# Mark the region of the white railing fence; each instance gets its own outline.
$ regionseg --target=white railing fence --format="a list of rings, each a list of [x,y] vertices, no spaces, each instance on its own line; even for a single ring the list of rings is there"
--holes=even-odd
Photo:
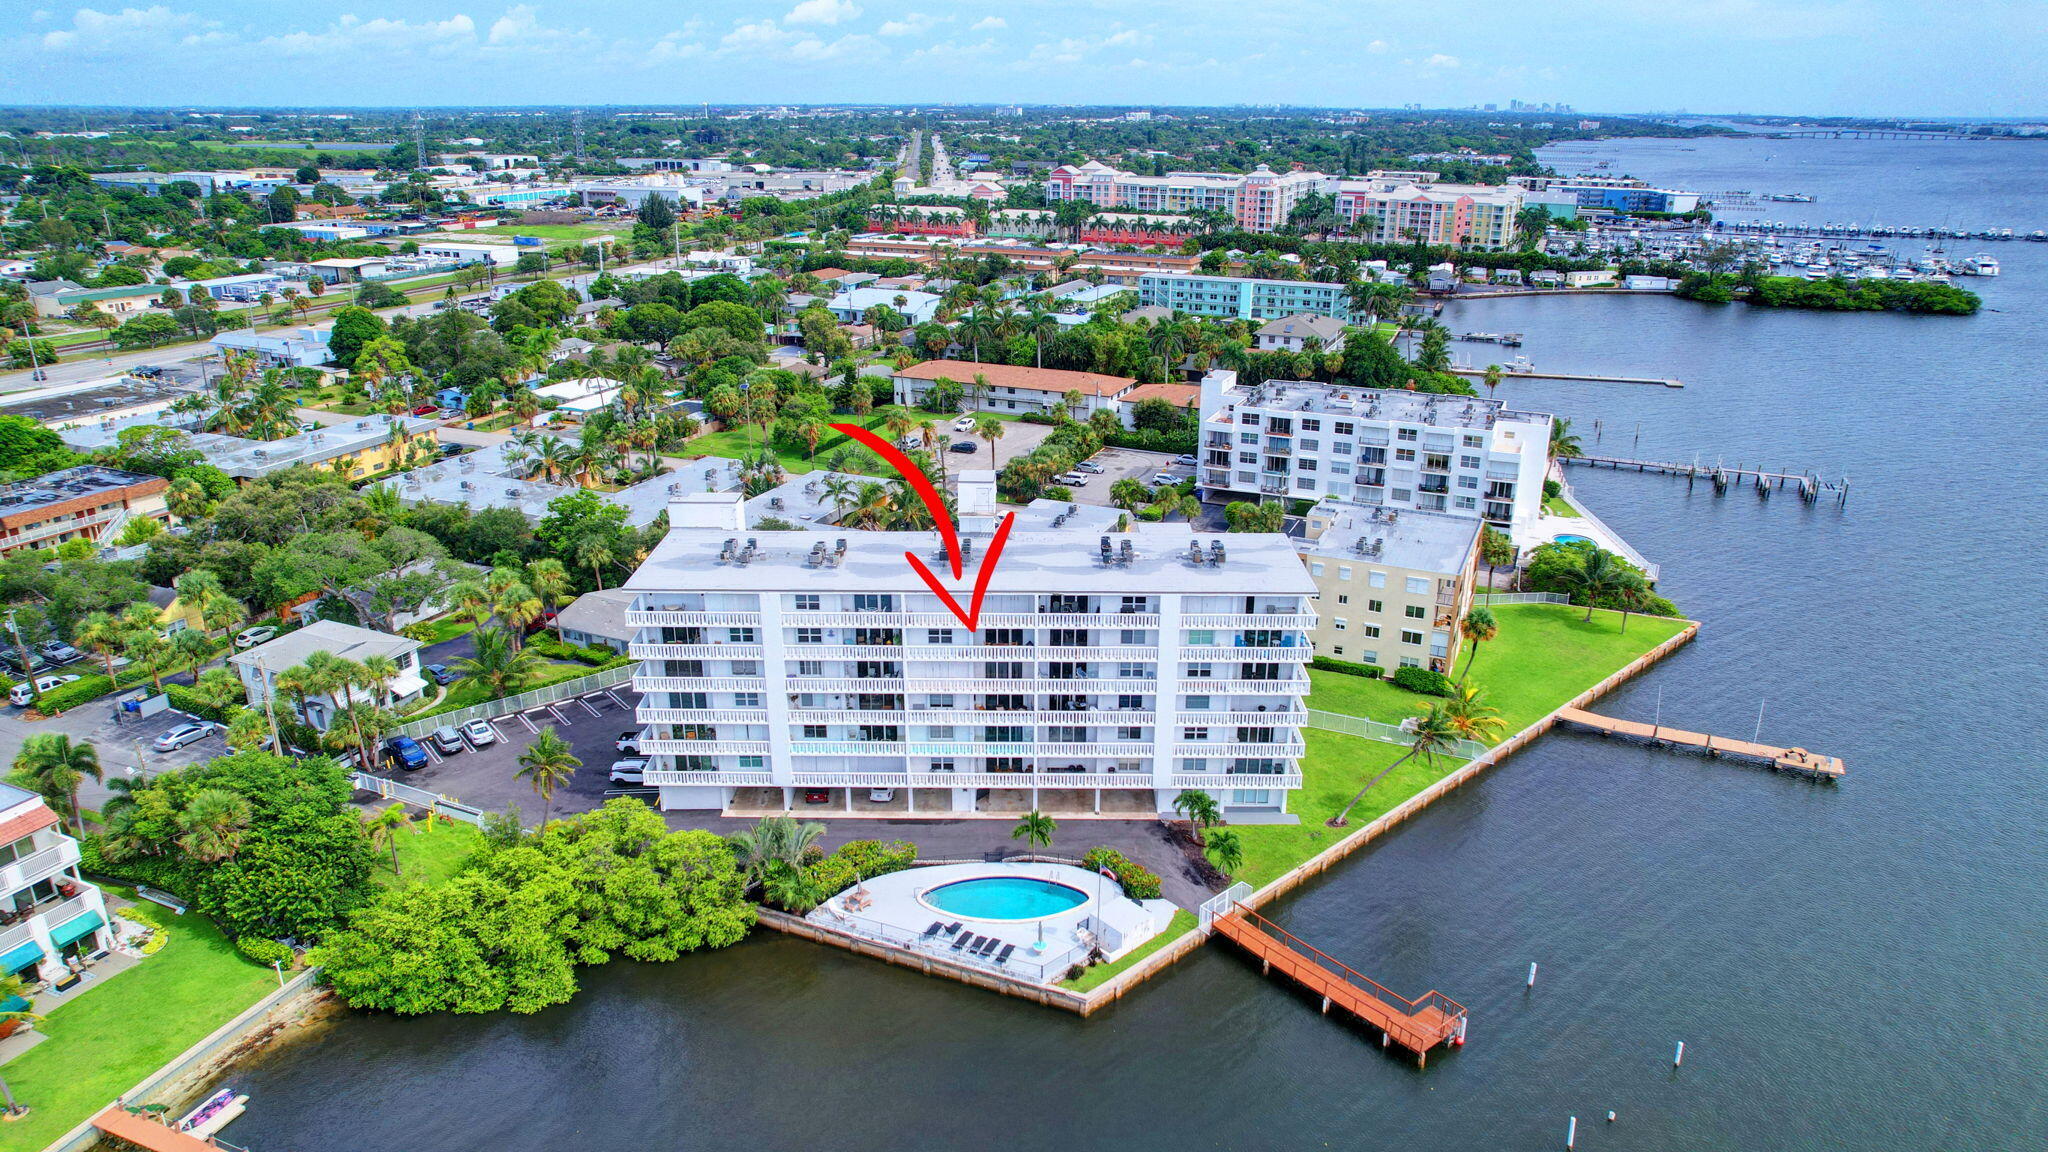
[[[511,697],[483,703],[466,708],[416,719],[400,725],[392,731],[417,738],[425,736],[440,726],[459,727],[467,722],[479,719],[490,720],[610,688],[630,681],[638,665],[628,664],[563,681]]]
[[[1474,600],[1475,604],[1496,605],[1539,604],[1569,604],[1569,595],[1547,592],[1503,592],[1481,591],[1475,594]]]
[[[1240,881],[1233,884],[1222,892],[1203,902],[1198,909],[1199,929],[1205,932],[1211,929],[1215,920],[1231,911],[1243,900],[1249,897],[1254,890],[1248,883]]]
[[[473,825],[482,825],[483,812],[475,807],[460,803],[451,798],[391,780],[361,772],[352,775],[352,782],[356,788],[369,791],[381,797],[398,800]]]

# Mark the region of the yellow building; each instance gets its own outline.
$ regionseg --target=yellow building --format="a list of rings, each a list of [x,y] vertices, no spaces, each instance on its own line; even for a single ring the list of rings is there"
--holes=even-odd
[[[206,454],[207,460],[240,481],[265,476],[299,465],[327,468],[348,479],[359,480],[386,472],[417,466],[439,457],[439,424],[435,419],[381,414],[323,427],[271,442],[208,434],[193,436],[194,446]]]
[[[1326,500],[1311,509],[1298,549],[1318,590],[1318,622],[1310,637],[1316,655],[1393,670],[1403,667],[1424,667],[1449,674],[1459,643],[1459,625],[1472,599],[1482,524],[1476,518]]]

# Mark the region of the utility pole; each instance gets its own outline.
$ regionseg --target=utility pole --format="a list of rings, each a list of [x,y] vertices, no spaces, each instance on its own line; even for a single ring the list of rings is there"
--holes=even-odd
[[[416,165],[418,169],[423,170],[427,167],[427,156],[424,135],[423,119],[420,111],[416,109],[413,114],[412,121],[413,134],[416,151]]]

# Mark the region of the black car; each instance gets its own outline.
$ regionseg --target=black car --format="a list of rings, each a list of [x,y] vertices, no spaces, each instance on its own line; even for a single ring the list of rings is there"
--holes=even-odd
[[[424,670],[434,681],[438,685],[445,686],[460,678],[460,674],[444,664],[435,663],[424,666]]]
[[[949,451],[957,453],[973,453],[978,451],[978,446],[973,440],[959,440],[950,445]]]

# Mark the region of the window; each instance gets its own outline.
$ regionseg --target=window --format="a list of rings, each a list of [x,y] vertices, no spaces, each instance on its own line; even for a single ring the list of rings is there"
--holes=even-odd
[[[1314,418],[1303,418],[1300,423],[1301,430],[1305,432],[1316,432],[1321,430],[1321,423],[1320,419]]]
[[[1311,575],[1317,577],[1325,575],[1325,565],[1320,561],[1312,561],[1310,565]]]
[[[932,725],[927,728],[929,740],[950,740],[955,738],[955,727],[951,725]]]
[[[1143,728],[1138,726],[1118,726],[1117,731],[1117,738],[1121,741],[1137,741],[1143,739]]]
[[[1332,623],[1334,630],[1346,630],[1347,626],[1347,622],[1345,618],[1333,618]]]
[[[1476,498],[1461,496],[1456,498],[1455,503],[1456,507],[1461,509],[1470,510],[1476,508]]]
[[[1387,573],[1383,571],[1369,571],[1368,580],[1369,586],[1373,588],[1385,588],[1387,584]],[[1375,602],[1375,610],[1378,610],[1377,602]]]
[[[1345,650],[1343,646],[1340,645],[1333,648],[1333,655],[1340,656],[1344,655]]]
[[[806,627],[796,629],[796,644],[821,644],[823,640],[823,629]]]
[[[1347,462],[1338,461],[1330,463],[1330,470],[1334,475],[1343,476],[1349,476],[1352,472],[1352,466]]]
[[[1183,727],[1181,738],[1185,741],[1207,741],[1209,737],[1209,730],[1205,727]]]
[[[1186,758],[1181,761],[1181,771],[1189,773],[1200,773],[1208,771],[1208,761],[1203,758]]]
[[[1240,452],[1238,455],[1238,463],[1243,464],[1257,464],[1259,459],[1257,452]]]
[[[1378,639],[1381,635],[1381,627],[1376,624],[1361,624],[1361,630],[1365,637],[1369,639]]]
[[[1353,423],[1345,421],[1336,421],[1333,426],[1333,430],[1336,435],[1343,436],[1349,436],[1354,434],[1354,427]]]
[[[1483,446],[1483,439],[1480,435],[1467,434],[1462,436],[1461,442],[1464,447],[1477,448]]]
[[[1400,660],[1399,667],[1420,667],[1421,663],[1420,658],[1409,656],[1403,656]]]
[[[1402,428],[1396,430],[1396,438],[1401,441],[1408,442],[1413,442],[1418,440],[1419,436],[1418,430],[1411,428]],[[1412,459],[1412,452],[1410,455]]]
[[[1120,710],[1143,710],[1143,697],[1139,695],[1119,695],[1117,707]]]
[[[1300,442],[1299,447],[1303,452],[1316,452],[1320,451],[1320,443],[1316,440],[1304,440]],[[1304,464],[1310,463],[1305,461]]]
[[[1118,668],[1118,678],[1144,678],[1150,674],[1150,670],[1146,664],[1135,662],[1121,662]]]
[[[1348,581],[1352,579],[1352,570],[1350,566],[1346,565],[1340,565],[1338,569],[1338,579]]]
[[[1414,462],[1417,458],[1417,453],[1415,449],[1397,449],[1395,453],[1395,458],[1397,462]]]
[[[817,611],[821,608],[821,600],[819,594],[795,594],[794,599],[794,605],[797,610]]]
[[[1314,471],[1318,470],[1318,462],[1313,459],[1303,459],[1298,462],[1298,467],[1300,471]]]
[[[797,665],[797,674],[801,676],[821,676],[825,673],[823,661],[815,660],[798,660]]]
[[[1119,632],[1121,645],[1142,645],[1146,643],[1146,631],[1139,629],[1123,629]]]
[[[955,697],[950,694],[932,694],[927,697],[927,707],[933,709],[951,709],[955,707]]]
[[[1206,629],[1192,629],[1187,632],[1187,645],[1192,646],[1212,646],[1216,643],[1215,631]]]
[[[893,611],[893,596],[888,594],[854,594],[853,599],[854,611],[881,612]]]
[[[1187,671],[1186,675],[1190,678],[1213,678],[1213,666],[1207,663],[1195,663],[1187,665]]]
[[[1478,476],[1462,475],[1457,478],[1457,486],[1462,489],[1476,490],[1479,486]]]
[[[1211,707],[1211,697],[1207,696],[1191,695],[1186,698],[1186,711],[1208,711]]]
[[[1239,433],[1239,444],[1255,445],[1259,443],[1261,437],[1256,433]]]
[[[1336,598],[1338,605],[1345,605],[1349,603],[1348,594],[1338,594]]]
[[[737,767],[743,770],[760,770],[765,768],[765,757],[758,755],[742,755],[738,757]]]
[[[751,676],[760,675],[758,662],[753,660],[733,660],[731,670],[733,675],[740,676]]]
[[[762,706],[762,694],[757,692],[740,692],[734,694],[733,706],[737,708],[758,708]]]
[[[1459,467],[1465,469],[1478,469],[1481,465],[1481,457],[1474,455],[1461,455],[1459,458]]]
[[[1427,612],[1424,606],[1411,604],[1406,606],[1404,610],[1407,617],[1413,619],[1422,619],[1426,618]]]
[[[927,643],[933,645],[951,645],[954,641],[952,629],[942,628],[935,628],[927,630]]]
[[[952,772],[956,771],[954,761],[947,759],[934,759],[929,762],[929,770],[933,772]]]
[[[1411,576],[1406,578],[1405,583],[1406,591],[1411,594],[1426,595],[1432,591],[1432,582],[1429,578]]]
[[[1151,611],[1150,598],[1146,596],[1127,596],[1121,598],[1120,612],[1124,614],[1143,614]]]
[[[1403,629],[1400,635],[1401,643],[1413,646],[1420,646],[1423,642],[1423,636],[1422,632]]]
[[[802,726],[803,738],[808,739],[825,739],[829,733],[828,725],[816,724],[806,724]]]
[[[756,642],[756,633],[753,627],[734,627],[728,629],[728,636],[729,642],[739,644],[750,644]]]

